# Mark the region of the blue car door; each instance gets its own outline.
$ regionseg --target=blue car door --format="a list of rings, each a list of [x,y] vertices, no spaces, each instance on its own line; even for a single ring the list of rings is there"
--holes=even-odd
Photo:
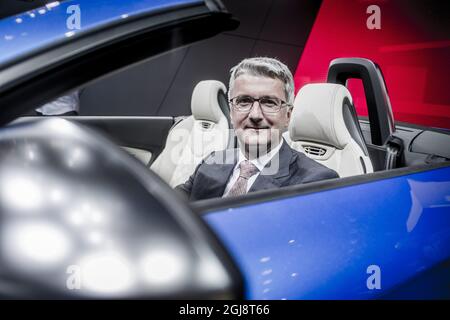
[[[205,219],[223,241],[242,270],[246,284],[246,297],[250,299],[361,299],[384,298],[417,298],[449,296],[450,269],[448,263],[450,256],[450,166],[442,166],[424,171],[400,170],[397,174],[379,173],[364,177],[336,180],[335,186],[323,187],[328,183],[283,189],[252,196],[233,205],[203,209]],[[416,284],[412,292],[402,288]]]

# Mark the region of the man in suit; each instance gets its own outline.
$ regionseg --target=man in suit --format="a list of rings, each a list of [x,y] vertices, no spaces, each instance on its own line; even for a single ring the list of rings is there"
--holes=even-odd
[[[228,95],[231,110],[230,115],[234,130],[237,137],[239,148],[214,152],[204,159],[197,167],[193,175],[183,184],[175,188],[183,193],[192,201],[217,197],[230,197],[245,194],[249,192],[276,188],[338,177],[336,172],[307,157],[303,154],[292,149],[282,138],[282,133],[287,129],[294,99],[294,83],[292,75],[287,66],[275,59],[269,58],[250,58],[242,61],[236,66],[231,69],[231,74]]]

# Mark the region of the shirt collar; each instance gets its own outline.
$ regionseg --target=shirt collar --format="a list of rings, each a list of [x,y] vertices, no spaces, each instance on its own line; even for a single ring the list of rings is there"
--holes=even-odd
[[[263,169],[280,149],[283,143],[284,138],[283,140],[282,138],[280,142],[275,148],[272,148],[270,152],[263,155],[257,158],[249,160],[250,162],[258,168],[258,169],[260,173]],[[238,168],[240,163],[245,160],[248,160],[245,155],[242,151],[240,147],[239,149],[239,156],[238,161],[236,165],[236,168]]]

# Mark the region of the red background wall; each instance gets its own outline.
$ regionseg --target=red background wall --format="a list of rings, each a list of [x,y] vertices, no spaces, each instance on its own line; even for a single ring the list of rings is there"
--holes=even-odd
[[[336,57],[361,57],[371,59],[379,64],[384,74],[394,114],[395,121],[405,122],[450,129],[450,38],[448,1],[424,1],[420,2],[391,0],[378,1],[356,0],[324,0],[315,21],[295,73],[295,81],[297,90],[307,83],[316,82],[325,82],[328,65]],[[355,81],[349,84],[358,114],[367,115],[362,86]],[[369,30],[365,24],[371,14],[366,13],[367,6],[377,4],[381,10],[381,29]]]

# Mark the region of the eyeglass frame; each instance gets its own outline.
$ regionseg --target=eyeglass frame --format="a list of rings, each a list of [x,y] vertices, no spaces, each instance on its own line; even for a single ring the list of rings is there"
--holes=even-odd
[[[286,106],[288,107],[292,107],[292,104],[288,103],[285,101],[277,97],[263,96],[259,98],[255,98],[249,95],[240,95],[229,99],[229,103],[234,107],[236,111],[244,113],[249,113],[252,109],[255,102],[258,102],[259,107],[260,106],[261,110],[263,113],[267,113],[266,109],[266,112],[265,112],[260,101],[260,100],[265,98],[276,99],[280,101],[281,103],[276,107],[280,108],[275,111],[269,111],[268,113],[272,113],[273,114],[277,113],[281,111],[282,107]],[[247,112],[236,108],[236,104],[232,101],[236,99],[237,98],[242,96],[247,97],[252,99],[253,101],[250,106]]]

